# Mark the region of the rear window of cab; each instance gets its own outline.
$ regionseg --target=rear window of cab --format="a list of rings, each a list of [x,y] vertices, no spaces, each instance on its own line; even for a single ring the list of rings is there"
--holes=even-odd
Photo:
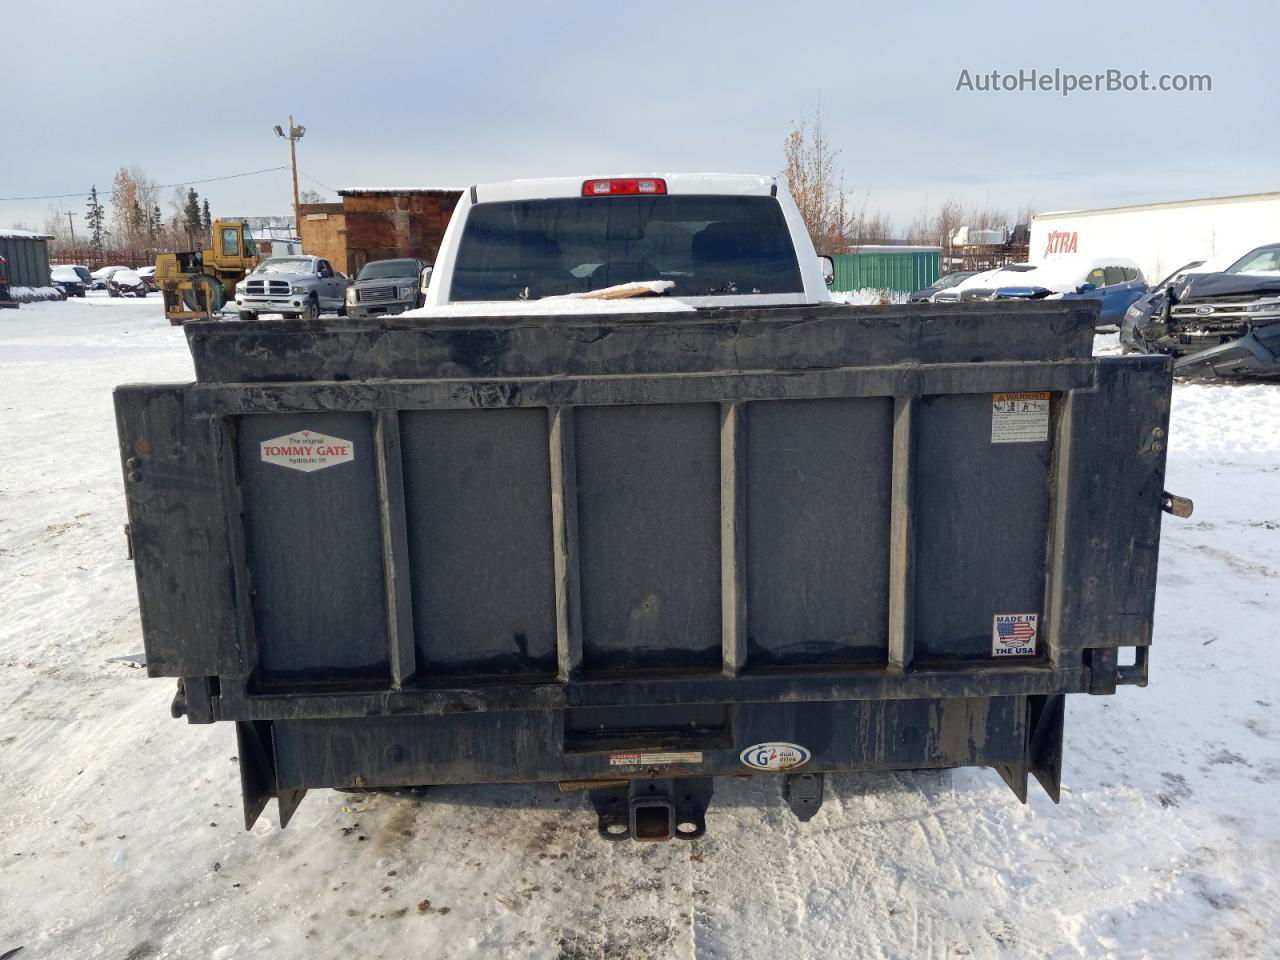
[[[683,297],[802,292],[803,284],[793,244],[780,204],[773,197],[660,195],[566,198],[480,203],[470,209],[459,246],[449,299],[455,301],[531,299],[592,291],[631,282],[662,280],[673,282],[670,294]]]

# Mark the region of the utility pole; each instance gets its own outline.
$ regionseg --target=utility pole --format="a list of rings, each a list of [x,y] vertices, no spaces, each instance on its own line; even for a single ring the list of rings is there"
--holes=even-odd
[[[278,125],[274,127],[274,131],[277,136],[289,140],[290,148],[293,194],[293,201],[295,217],[295,235],[300,229],[299,197],[296,155],[296,142],[302,138],[306,131],[306,127],[294,124],[294,119],[291,114],[288,119],[288,133]]]
[[[74,250],[76,243],[74,230],[74,226],[72,220],[73,216],[76,216],[71,211],[67,211],[67,214],[71,237],[71,245]]]

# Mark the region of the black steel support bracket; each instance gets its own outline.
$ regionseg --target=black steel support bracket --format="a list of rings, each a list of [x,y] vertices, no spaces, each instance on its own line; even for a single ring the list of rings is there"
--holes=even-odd
[[[277,768],[271,722],[266,721],[236,722],[238,753],[241,776],[242,795],[246,830],[250,830],[270,799],[277,798],[281,829],[286,826],[306,793],[306,789],[279,789],[276,772]]]

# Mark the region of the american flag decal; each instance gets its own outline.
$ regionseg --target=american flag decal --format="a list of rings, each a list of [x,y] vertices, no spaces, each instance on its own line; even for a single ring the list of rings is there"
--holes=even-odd
[[[993,623],[992,656],[1022,656],[1035,654],[1038,630],[1038,614],[996,614]]]
[[[1031,624],[1021,621],[1016,623],[1002,622],[998,624],[998,632],[1001,639],[1006,642],[1014,640],[1029,640],[1035,636],[1035,630]]]

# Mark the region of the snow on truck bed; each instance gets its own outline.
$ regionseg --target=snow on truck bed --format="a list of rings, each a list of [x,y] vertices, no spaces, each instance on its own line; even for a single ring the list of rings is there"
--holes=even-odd
[[[1280,912],[1280,671],[1274,639],[1280,569],[1280,386],[1178,385],[1175,394],[1168,487],[1198,503],[1191,521],[1166,520],[1150,688],[1069,700],[1063,803],[1055,807],[1035,786],[1024,808],[991,770],[839,776],[829,781],[827,803],[811,824],[799,825],[781,802],[775,780],[721,782],[703,840],[656,845],[604,843],[581,796],[533,787],[441,788],[418,799],[313,792],[285,832],[273,825],[274,804],[250,834],[243,832],[232,726],[192,726],[167,716],[173,685],[112,659],[142,650],[132,572],[128,561],[110,389],[119,382],[186,380],[192,373],[181,330],[167,325],[158,299],[120,301],[91,297],[0,313],[0,590],[0,784],[0,955],[21,945],[26,958],[552,957],[557,958],[1276,957]]]

